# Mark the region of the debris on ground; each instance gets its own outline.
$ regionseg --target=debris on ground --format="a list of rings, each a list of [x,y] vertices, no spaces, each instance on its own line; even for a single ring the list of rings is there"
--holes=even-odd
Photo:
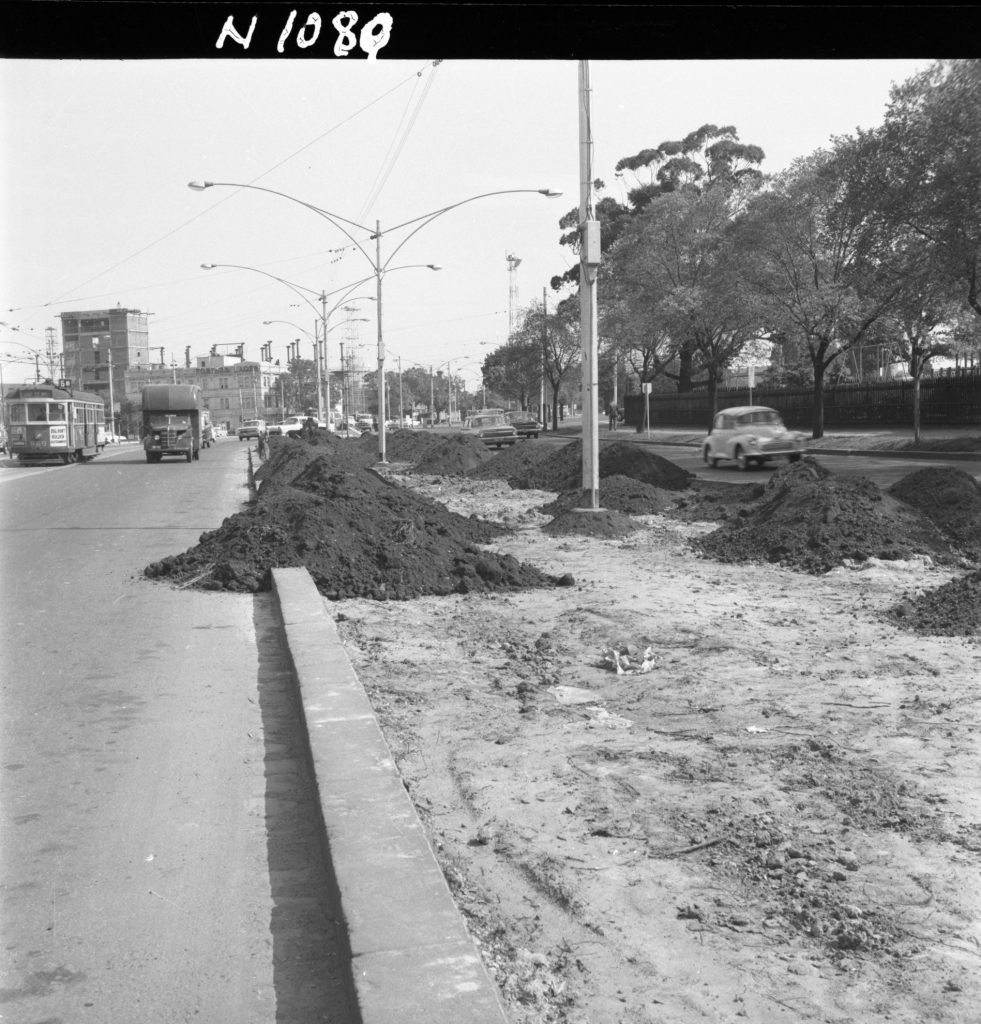
[[[363,597],[379,600],[405,600],[427,594],[440,595],[566,585],[563,578],[550,576],[529,565],[485,548],[506,532],[502,526],[448,511],[444,506],[380,478],[367,463],[372,456],[356,443],[325,434],[313,443],[292,439],[273,439],[270,457],[256,475],[261,484],[255,504],[225,520],[218,529],[203,534],[195,548],[147,566],[145,575],[200,589],[253,592],[270,589],[270,568],[306,566],[320,592],[332,600]]]
[[[639,656],[629,647],[625,648],[609,647],[602,653],[601,664],[620,675],[627,674],[641,674],[651,672],[656,664],[656,660],[652,646],[647,646]]]

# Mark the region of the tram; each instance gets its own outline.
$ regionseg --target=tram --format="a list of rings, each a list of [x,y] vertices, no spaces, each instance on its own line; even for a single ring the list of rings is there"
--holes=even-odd
[[[56,383],[49,381],[23,385],[8,392],[4,400],[9,454],[24,462],[56,458],[67,464],[90,459],[103,450],[107,442],[103,399],[95,394],[72,390],[70,381],[60,380]]]

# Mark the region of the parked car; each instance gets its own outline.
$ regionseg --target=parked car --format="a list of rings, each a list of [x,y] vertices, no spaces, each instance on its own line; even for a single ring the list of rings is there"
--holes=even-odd
[[[526,411],[514,411],[506,414],[506,419],[515,429],[519,437],[531,438],[529,437],[537,438],[540,432],[541,426],[538,420],[530,413]]]
[[[759,406],[743,406],[724,409],[715,415],[711,431],[702,443],[703,461],[713,468],[721,460],[733,460],[743,471],[753,464],[762,465],[776,458],[785,457],[791,462],[799,460],[806,450],[807,435],[787,429],[777,411],[771,408]]]
[[[376,429],[374,417],[367,415],[357,416],[354,427],[362,433],[371,432]]]
[[[482,441],[486,445],[498,448],[515,444],[518,439],[518,434],[514,426],[508,423],[504,411],[481,411],[471,415],[464,429],[466,433],[472,434]]]
[[[262,419],[247,419],[243,423],[237,430],[237,436],[239,440],[250,439],[256,439],[267,434],[267,429],[266,422]]]

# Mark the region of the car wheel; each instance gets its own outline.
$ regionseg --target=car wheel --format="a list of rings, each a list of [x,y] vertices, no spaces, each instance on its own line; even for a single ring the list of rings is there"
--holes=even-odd
[[[703,462],[707,464],[711,468],[715,468],[718,462],[718,458],[710,454],[711,449],[706,445],[703,450]]]
[[[792,463],[800,461],[801,457],[801,453],[793,453],[788,456],[788,461]]]
[[[745,472],[748,471],[750,464],[750,460],[742,448],[737,446],[734,454],[740,470]]]

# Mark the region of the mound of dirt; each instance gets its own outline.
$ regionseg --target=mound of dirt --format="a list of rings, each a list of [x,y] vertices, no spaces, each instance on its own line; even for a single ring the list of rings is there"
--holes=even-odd
[[[599,503],[602,508],[632,515],[645,515],[658,513],[666,509],[672,501],[670,497],[650,484],[617,473],[600,479]],[[553,516],[572,509],[584,507],[585,492],[579,490],[564,493],[553,501],[541,507],[540,512]]]
[[[288,441],[275,446],[268,462],[255,474],[261,485],[255,505],[226,519],[218,529],[203,534],[195,547],[147,566],[144,575],[201,589],[252,592],[269,589],[272,567],[307,567],[320,592],[330,599],[361,597],[381,600],[558,585],[561,581],[509,556],[480,549],[505,533],[504,528],[473,516],[465,517],[384,479],[363,464],[368,456],[359,444],[329,439],[317,444]]]
[[[575,535],[613,539],[625,537],[640,527],[625,514],[607,509],[592,510],[581,508],[572,508],[561,513],[543,527],[543,531],[550,535]]]
[[[445,437],[425,432],[406,429],[398,429],[386,433],[386,458],[394,462],[401,462],[413,464],[424,458],[431,449],[438,447]],[[377,453],[379,439],[372,435],[363,435],[359,442],[361,446],[373,453]]]
[[[885,560],[903,560],[924,553],[941,562],[955,562],[956,555],[935,525],[919,511],[884,494],[869,478],[840,479],[809,457],[776,470],[759,498],[741,507],[734,518],[726,520],[718,530],[692,541],[694,548],[723,562],[773,562],[813,574],[824,573],[849,561],[862,562],[873,557]]]
[[[891,495],[918,509],[933,522],[955,547],[961,548],[965,556],[977,560],[981,557],[981,486],[973,476],[963,470],[952,468],[928,467],[909,474],[894,484],[889,491]]]
[[[675,498],[673,502],[665,511],[673,518],[686,522],[722,522],[739,513],[740,509],[762,497],[766,487],[761,483],[748,485],[711,481],[695,480],[690,489]]]
[[[981,636],[981,570],[977,570],[918,596],[906,598],[889,610],[887,617],[898,625],[918,634],[941,636]]]
[[[413,466],[413,472],[422,474],[443,475],[466,475],[488,460],[491,456],[487,446],[477,438],[471,435],[450,435],[436,439],[438,442],[428,447]]]
[[[516,450],[493,457],[480,471],[480,478],[504,478],[514,488],[565,492],[581,489],[583,452],[580,438],[557,449],[550,445],[543,445],[532,448],[530,444],[514,446]],[[616,442],[600,450],[599,474],[601,478],[617,475],[631,478],[665,490],[680,491],[688,487],[694,478],[692,474],[643,446],[630,442]]]
[[[551,443],[527,440],[503,449],[468,473],[469,478],[484,480],[505,480],[512,487],[518,489],[534,489],[533,485],[525,481],[535,479],[538,465],[553,456],[556,450]]]

